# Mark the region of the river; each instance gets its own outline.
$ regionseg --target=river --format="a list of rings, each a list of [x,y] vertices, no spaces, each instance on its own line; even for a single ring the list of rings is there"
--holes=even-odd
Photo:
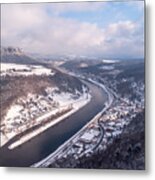
[[[104,92],[104,90],[97,86],[89,82],[85,82],[89,88],[91,92],[92,97],[90,102],[85,106],[70,116],[66,118],[62,121],[48,129],[42,133],[38,135],[27,142],[24,143],[20,146],[12,150],[8,149],[8,145],[13,141],[11,140],[4,146],[0,148],[0,166],[13,167],[28,167],[37,162],[43,159],[53,152],[61,145],[67,140],[70,138],[77,132],[87,123],[98,113],[103,109],[104,105],[108,98],[106,92]]]

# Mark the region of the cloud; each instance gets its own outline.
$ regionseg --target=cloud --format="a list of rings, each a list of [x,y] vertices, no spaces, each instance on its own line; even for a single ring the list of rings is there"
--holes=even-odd
[[[22,4],[2,5],[2,29],[1,33],[2,39],[2,45],[6,46],[11,45],[20,47],[29,52],[34,53],[38,53],[56,55],[73,54],[77,55],[96,56],[119,57],[143,57],[143,48],[144,44],[143,39],[143,24],[140,22],[134,22],[130,20],[118,21],[117,22],[108,24],[106,27],[100,27],[97,22],[95,23],[77,21],[76,19],[72,18],[66,18],[62,16],[59,16],[59,14],[70,9],[80,12],[83,11],[93,11],[98,10],[95,8],[100,8],[98,3],[86,3],[84,6],[83,3],[71,3],[71,5],[65,3],[59,4],[46,5],[48,4]],[[58,13],[55,14],[57,15],[53,15],[53,11]]]
[[[143,33],[141,27],[138,23],[139,22],[125,21],[120,21],[116,23],[114,23],[109,25],[105,33],[107,37],[104,44],[107,48],[109,53],[109,51],[110,51],[112,56],[132,57],[136,57],[140,56],[143,57],[143,51],[144,46],[143,41]]]
[[[57,15],[61,14],[65,12],[90,12],[97,11],[101,9],[105,6],[106,6],[107,3],[105,2],[97,2],[99,3],[93,2],[69,2],[67,3],[52,3],[48,4],[47,10],[51,11],[52,14]]]

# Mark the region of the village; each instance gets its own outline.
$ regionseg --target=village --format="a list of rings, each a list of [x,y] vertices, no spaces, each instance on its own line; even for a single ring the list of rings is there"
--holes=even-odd
[[[105,107],[106,111],[103,111],[102,115],[98,119],[98,117],[95,118],[78,133],[55,152],[48,157],[42,161],[34,165],[34,167],[72,167],[76,167],[82,157],[91,157],[95,152],[100,151],[105,151],[113,142],[115,138],[121,135],[125,127],[129,125],[134,117],[139,113],[144,112],[144,99],[143,95],[144,87],[142,83],[141,86],[136,86],[135,92],[142,97],[132,101],[126,97],[122,97],[118,95],[112,90],[110,91],[113,95],[112,102],[109,108],[107,103],[105,103]],[[104,87],[101,83],[96,83],[103,88]]]

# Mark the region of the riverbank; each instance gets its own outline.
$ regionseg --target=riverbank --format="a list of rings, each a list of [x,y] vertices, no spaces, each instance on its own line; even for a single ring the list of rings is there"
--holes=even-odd
[[[115,98],[111,105],[109,109],[105,108],[107,111],[103,111],[102,115],[91,121],[88,126],[87,126],[74,137],[72,138],[60,148],[61,149],[47,160],[39,164],[35,164],[35,167],[40,167],[63,168],[92,168],[125,169],[144,169],[144,135],[144,126],[143,122],[139,124],[143,129],[142,135],[137,126],[138,124],[137,119],[140,123],[142,117],[144,121],[144,108],[137,108],[131,103],[127,103],[120,98]],[[134,161],[128,161],[128,156],[129,158],[131,153]],[[129,141],[129,144],[124,146],[122,143],[125,144]],[[136,142],[135,139],[139,139]],[[140,143],[138,142],[140,138]],[[112,153],[108,152],[112,151]],[[106,164],[105,159],[107,162]]]
[[[91,95],[89,94],[84,94],[84,96],[79,100],[72,104],[72,109],[69,110],[69,112],[65,113],[61,116],[44,125],[43,125],[39,128],[38,129],[23,136],[18,140],[14,142],[7,148],[12,149],[13,149],[19,146],[28,141],[34,137],[38,135],[46,130],[51,127],[63,120],[65,118],[66,118],[77,111],[78,110],[83,107],[89,102],[90,102],[91,98]],[[44,117],[38,117],[41,119],[50,118],[51,114],[50,112],[49,114],[42,116]],[[60,109],[59,110],[60,112]]]
[[[71,142],[76,141],[76,139],[80,138],[81,135],[82,137],[83,132],[96,121],[98,121],[98,120],[102,115],[111,105],[113,101],[113,97],[112,93],[108,92],[111,90],[108,91],[104,85],[97,82],[91,79],[88,79],[87,81],[96,85],[100,88],[105,92],[106,92],[106,93],[108,97],[108,102],[106,103],[105,104],[104,108],[89,122],[79,131],[73,136],[63,144],[54,152],[44,159],[39,162],[32,165],[31,167],[47,167],[55,161],[59,155],[62,156],[66,151],[70,145],[70,144],[74,144]]]
[[[18,140],[17,137],[14,138],[5,145],[4,146],[0,148],[0,156],[2,157],[0,160],[0,165],[5,166],[10,166],[17,167],[19,166],[24,167],[28,167],[35,163],[40,161],[45,158],[59,147],[74,135],[91,120],[93,119],[95,115],[99,113],[104,107],[104,105],[108,98],[106,93],[102,89],[95,85],[87,81],[85,81],[85,83],[88,87],[91,93],[92,98],[91,99],[89,103],[88,103],[77,111],[66,118],[62,121],[49,128],[45,131],[34,137],[31,140],[24,143],[20,146],[11,150],[7,148],[10,145],[15,141]]]

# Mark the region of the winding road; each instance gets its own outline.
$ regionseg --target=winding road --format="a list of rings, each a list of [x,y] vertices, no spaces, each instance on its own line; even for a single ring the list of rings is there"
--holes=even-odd
[[[0,149],[0,166],[13,167],[27,167],[43,159],[53,152],[61,145],[70,138],[76,133],[85,125],[97,114],[102,110],[104,106],[106,101],[108,101],[108,95],[106,91],[102,88],[92,82],[85,81],[84,83],[88,86],[91,92],[92,97],[90,102],[85,106],[70,116],[64,119],[64,120],[48,129],[42,133],[31,139],[31,140],[12,150],[8,149],[8,144],[10,144],[12,140],[9,141],[6,145],[1,148]]]

